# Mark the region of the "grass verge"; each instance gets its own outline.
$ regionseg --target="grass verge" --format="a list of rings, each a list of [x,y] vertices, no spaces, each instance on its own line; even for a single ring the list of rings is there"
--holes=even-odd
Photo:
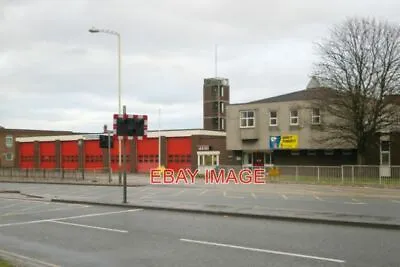
[[[1,258],[0,259],[0,267],[14,267],[16,266],[7,261]]]

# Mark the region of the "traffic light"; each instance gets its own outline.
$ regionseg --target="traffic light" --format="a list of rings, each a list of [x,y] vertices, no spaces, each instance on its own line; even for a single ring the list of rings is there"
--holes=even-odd
[[[99,144],[100,148],[108,148],[110,143],[110,148],[113,148],[113,143],[112,136],[104,135],[100,135],[99,140]],[[110,141],[109,139],[110,137]]]
[[[127,120],[127,119],[122,118],[118,118],[117,121],[117,135],[120,136],[126,136],[128,135]]]
[[[125,118],[127,119],[122,118],[118,118],[117,121],[117,135],[120,136],[143,136],[144,134],[144,119],[142,118]]]
[[[128,119],[128,136],[143,136],[144,134],[144,119],[134,118],[130,119]]]

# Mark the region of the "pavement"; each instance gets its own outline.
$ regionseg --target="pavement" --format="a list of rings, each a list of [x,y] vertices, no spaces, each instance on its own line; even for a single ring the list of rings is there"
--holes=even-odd
[[[24,262],[25,266],[107,267],[178,266],[190,267],[195,266],[269,266],[273,267],[288,266],[304,267],[325,266],[374,267],[399,266],[400,232],[395,230],[349,227],[338,225],[283,222],[235,217],[161,211],[51,202],[41,198],[33,198],[9,192],[0,197],[0,257],[12,258],[16,261]]]
[[[242,217],[259,218],[303,222],[325,223],[394,229],[400,229],[400,191],[393,189],[364,188],[311,185],[287,185],[275,184],[253,185],[208,185],[204,184],[184,185],[146,185],[127,188],[128,203],[123,203],[122,187],[110,187],[44,184],[24,184],[0,183],[0,190],[19,191],[28,196],[37,196],[49,201],[80,204],[116,206],[127,208],[136,208],[153,209],[183,212],[201,213]]]

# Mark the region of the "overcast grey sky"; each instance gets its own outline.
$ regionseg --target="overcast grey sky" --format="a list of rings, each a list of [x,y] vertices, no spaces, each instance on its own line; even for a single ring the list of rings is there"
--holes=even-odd
[[[117,40],[114,36],[103,34],[90,34],[87,30],[93,26],[119,31],[122,37],[122,103],[126,105],[128,113],[149,114],[149,129],[158,128],[158,107],[162,110],[161,127],[165,129],[202,127],[202,86],[204,77],[214,77],[214,45],[219,44],[218,76],[229,78],[231,87],[231,102],[241,102],[304,89],[307,83],[315,57],[313,43],[326,36],[330,27],[350,16],[368,16],[400,23],[400,0],[279,0],[195,0],[0,0],[0,125],[10,128],[50,129],[100,132],[104,123],[112,125],[112,114],[118,112],[117,89]]]

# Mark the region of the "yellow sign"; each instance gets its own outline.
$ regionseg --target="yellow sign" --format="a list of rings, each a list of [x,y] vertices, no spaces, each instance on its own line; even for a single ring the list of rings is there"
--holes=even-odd
[[[282,149],[297,149],[298,147],[298,136],[296,135],[282,135],[281,138],[279,148]]]

